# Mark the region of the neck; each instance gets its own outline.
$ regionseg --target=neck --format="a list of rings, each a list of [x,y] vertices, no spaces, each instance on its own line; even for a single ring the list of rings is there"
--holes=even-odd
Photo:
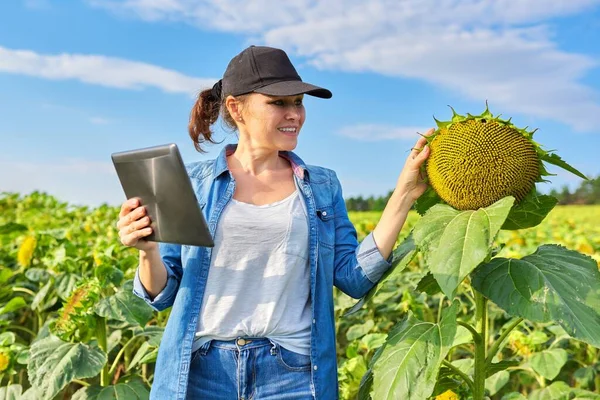
[[[229,156],[228,161],[229,169],[243,172],[250,175],[256,176],[267,173],[278,171],[285,168],[285,161],[279,155],[279,151],[264,147],[244,140],[240,140],[234,153]]]

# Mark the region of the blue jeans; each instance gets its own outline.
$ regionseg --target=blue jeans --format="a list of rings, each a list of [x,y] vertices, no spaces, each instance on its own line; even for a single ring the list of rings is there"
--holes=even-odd
[[[229,341],[213,340],[205,344],[192,354],[188,384],[187,399],[228,400],[314,400],[311,380],[311,367],[310,356],[292,352],[265,338],[238,339]]]

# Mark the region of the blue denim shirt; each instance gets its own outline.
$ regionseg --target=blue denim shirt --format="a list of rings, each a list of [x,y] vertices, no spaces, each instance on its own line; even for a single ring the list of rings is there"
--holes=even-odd
[[[354,227],[348,218],[339,180],[333,170],[304,164],[298,156],[291,152],[280,152],[290,163],[307,207],[309,223],[309,237],[310,289],[312,309],[311,350],[312,380],[317,400],[338,399],[338,392],[333,291],[333,285],[354,298],[361,298],[376,283],[390,266],[391,255],[387,260],[382,257],[370,233],[359,245]],[[210,266],[211,248],[172,244],[160,243],[159,250],[168,275],[166,287],[153,299],[147,294],[136,271],[133,293],[145,300],[153,309],[160,311],[173,306],[165,329],[158,353],[150,399],[160,400],[169,399],[185,400],[192,347]],[[221,213],[233,196],[236,183],[227,167],[226,156],[235,150],[236,145],[228,145],[215,160],[192,163],[186,165],[195,193],[213,236]]]

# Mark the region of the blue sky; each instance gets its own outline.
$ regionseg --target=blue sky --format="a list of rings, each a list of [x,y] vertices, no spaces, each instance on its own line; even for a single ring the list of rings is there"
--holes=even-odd
[[[382,195],[393,188],[406,157],[418,134],[434,124],[433,118],[450,119],[450,104],[460,113],[481,113],[487,100],[493,113],[512,117],[515,124],[539,129],[534,138],[589,176],[600,176],[600,0],[373,0],[369,1],[257,0],[242,2],[215,0],[3,0],[0,9],[0,191],[27,193],[38,189],[75,204],[118,204],[125,199],[109,158],[112,152],[173,142],[178,144],[185,162],[214,158],[225,144],[237,141],[233,133],[220,132],[223,144],[211,146],[207,154],[196,153],[185,129],[195,93],[219,79],[230,59],[249,44],[278,46],[287,52],[304,80],[330,89],[335,96],[329,100],[306,97],[307,117],[296,152],[308,163],[335,169],[342,183],[345,196]],[[581,179],[551,167],[552,183],[539,186],[542,192],[566,184],[576,188]]]

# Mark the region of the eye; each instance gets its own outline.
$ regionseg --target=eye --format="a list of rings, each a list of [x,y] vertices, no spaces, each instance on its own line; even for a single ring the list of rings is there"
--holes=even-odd
[[[284,104],[283,100],[276,100],[270,103],[277,106],[283,106]]]
[[[303,100],[302,99],[298,99],[295,101],[295,105],[297,106],[301,106],[303,104]]]

